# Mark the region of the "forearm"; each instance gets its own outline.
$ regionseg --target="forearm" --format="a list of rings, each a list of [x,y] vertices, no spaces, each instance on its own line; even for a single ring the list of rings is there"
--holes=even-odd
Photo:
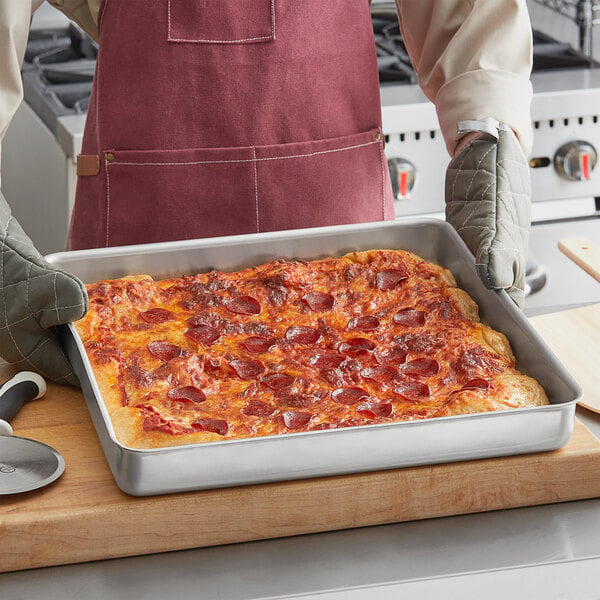
[[[491,117],[509,125],[516,133],[525,153],[529,152],[532,138],[530,112],[532,90],[530,80],[532,56],[532,41],[531,26],[525,0],[400,0],[396,0],[403,37],[419,78],[419,82],[425,94],[436,106],[441,127],[449,153],[453,155],[458,138],[456,126],[458,121]]]

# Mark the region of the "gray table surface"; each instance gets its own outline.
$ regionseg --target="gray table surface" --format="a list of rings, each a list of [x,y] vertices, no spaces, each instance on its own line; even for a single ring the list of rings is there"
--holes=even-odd
[[[550,599],[600,599],[600,498],[547,505],[433,519],[271,540],[37,569],[0,574],[0,600],[66,600],[119,598],[153,600],[192,598],[234,600],[297,598],[333,600],[458,597],[462,600],[507,598]],[[600,415],[578,407],[576,416],[600,438]]]

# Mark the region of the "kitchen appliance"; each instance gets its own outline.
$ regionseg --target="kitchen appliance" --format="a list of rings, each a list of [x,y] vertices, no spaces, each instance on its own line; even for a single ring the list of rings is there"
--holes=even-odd
[[[530,161],[532,181],[535,221],[543,219],[551,201],[600,196],[600,178],[594,170],[597,160],[596,148],[600,149],[600,125],[598,121],[598,108],[600,101],[600,70],[597,63],[570,46],[552,39],[543,33],[534,30],[532,119],[535,135]],[[386,137],[386,153],[390,165],[396,202],[396,215],[401,216],[436,212],[444,209],[439,195],[444,188],[445,167],[449,160],[439,128],[434,106],[424,96],[419,87],[401,36],[394,2],[380,2],[372,6],[373,21],[380,74],[384,130]],[[578,206],[569,216],[580,216],[584,208]],[[593,202],[587,209],[587,215],[598,211]]]
[[[600,143],[600,69],[597,62],[570,44],[563,43],[534,28],[534,39],[532,120],[534,139],[530,159],[532,190],[532,225],[526,289],[525,313],[530,316],[562,307],[600,301],[600,287],[575,269],[556,247],[560,237],[579,235],[600,240],[600,169],[596,166]],[[386,138],[386,150],[394,192],[397,217],[423,214],[443,218],[445,169],[449,159],[439,127],[434,105],[426,99],[419,87],[400,34],[394,2],[376,1],[371,5],[380,73],[383,125]]]
[[[79,379],[97,432],[117,484],[130,495],[146,495],[287,480],[542,451],[561,447],[570,439],[576,402],[581,398],[581,390],[503,290],[499,293],[486,289],[476,274],[474,258],[451,226],[437,219],[413,219],[389,222],[308,229],[61,253],[48,256],[46,260],[89,283],[141,272],[159,278],[211,270],[236,270],[275,259],[311,259],[376,248],[403,248],[452,270],[460,287],[466,290],[478,303],[482,320],[506,334],[517,358],[517,367],[542,383],[551,403],[547,406],[321,431],[314,431],[146,450],[124,447],[117,439],[82,343],[72,324],[63,329],[62,345]]]
[[[8,421],[16,415],[25,402],[42,397],[46,391],[46,385],[44,379],[36,373],[23,371],[17,374],[0,387],[0,495],[28,492],[50,484],[61,476],[65,467],[65,461],[57,451],[45,444],[34,440],[12,435],[13,431]]]
[[[40,10],[45,19],[34,20],[26,50],[22,71],[25,102],[21,103],[2,142],[2,191],[10,205],[13,213],[42,254],[65,249],[76,184],[76,156],[80,152],[88,100],[90,95],[97,52],[96,44],[74,24],[70,23],[61,13],[44,4]]]
[[[534,143],[530,159],[533,194],[533,220],[525,311],[529,316],[561,307],[600,301],[600,291],[597,285],[572,265],[556,248],[558,239],[570,235],[583,235],[593,240],[600,239],[600,167],[595,165],[600,148],[600,70],[595,62],[581,50],[536,28],[537,11],[531,11],[535,34],[532,117],[534,130]],[[3,144],[2,167],[3,190],[16,216],[42,253],[64,250],[75,189],[75,157],[80,152],[90,74],[96,47],[73,24],[38,28],[35,19],[24,70],[25,98],[7,133]],[[449,159],[439,128],[434,106],[423,95],[400,36],[394,2],[373,0],[372,11],[380,72],[383,127],[386,138],[386,150],[396,197],[395,204],[397,217],[428,215],[443,218],[445,169]],[[70,83],[53,81],[57,70],[69,73]],[[564,17],[551,11],[553,22]],[[563,6],[568,3],[552,0],[550,4]],[[36,177],[31,177],[31,165],[35,165]],[[43,56],[48,52],[54,57],[52,62]],[[584,39],[591,39],[587,28]]]

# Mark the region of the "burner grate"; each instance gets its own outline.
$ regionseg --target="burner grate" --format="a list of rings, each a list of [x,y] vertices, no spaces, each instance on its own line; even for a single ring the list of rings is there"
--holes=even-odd
[[[94,42],[83,32],[72,24],[65,28],[32,31],[28,39],[22,72],[25,99],[51,131],[56,133],[57,121],[58,117],[71,114],[85,114],[91,92],[97,54],[97,48]]]
[[[372,18],[380,81],[382,85],[391,83],[402,84],[417,84],[417,77],[402,38],[394,5],[380,4],[371,6]],[[592,68],[600,66],[600,63],[568,44],[559,42],[539,31],[533,30],[533,72]]]
[[[591,68],[600,66],[600,63],[573,48],[570,44],[559,42],[539,31],[533,30],[533,72],[564,69],[568,69]]]
[[[397,18],[395,11],[379,10],[372,18],[380,83],[404,83],[413,84],[417,83],[417,77],[402,38]]]

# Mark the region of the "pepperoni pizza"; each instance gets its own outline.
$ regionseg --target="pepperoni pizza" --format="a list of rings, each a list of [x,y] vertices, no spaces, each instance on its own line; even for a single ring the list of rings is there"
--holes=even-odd
[[[231,273],[217,271],[157,281],[148,276],[129,277],[88,285],[90,310],[77,326],[119,441],[129,447],[146,448],[403,421],[548,404],[543,388],[533,379],[516,371],[513,354],[505,336],[480,322],[476,303],[458,287],[450,271],[403,250],[374,250],[308,262],[279,260]]]

